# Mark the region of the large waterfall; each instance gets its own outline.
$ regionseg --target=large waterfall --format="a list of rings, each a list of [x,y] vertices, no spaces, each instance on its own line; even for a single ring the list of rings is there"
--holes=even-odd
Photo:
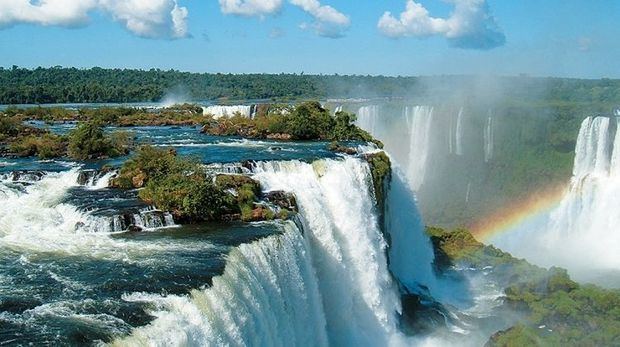
[[[578,278],[592,279],[596,277],[596,271],[618,271],[620,267],[620,233],[618,229],[620,222],[620,213],[617,208],[620,204],[620,133],[617,128],[619,123],[615,118],[603,117],[588,117],[582,122],[576,145],[573,174],[570,184],[558,207],[551,211],[542,222],[520,226],[516,230],[497,237],[492,241],[501,247],[519,256],[523,256],[542,265],[558,265],[569,268]]]
[[[241,345],[302,346],[312,345],[363,346],[393,344],[404,339],[398,328],[398,313],[401,309],[398,286],[392,276],[406,287],[416,287],[418,280],[429,280],[432,255],[428,238],[424,237],[411,192],[397,192],[407,188],[397,183],[390,188],[388,205],[396,202],[410,205],[389,207],[389,218],[401,214],[388,228],[393,244],[401,247],[390,250],[391,264],[389,269],[385,242],[373,197],[372,180],[369,165],[357,157],[341,160],[322,160],[309,163],[294,161],[257,163],[253,173],[266,190],[283,190],[292,192],[296,195],[300,211],[299,223],[285,222],[282,233],[240,247],[231,253],[223,275],[214,279],[211,287],[193,292],[191,296],[156,296],[137,293],[127,296],[128,300],[154,302],[156,320],[148,326],[135,330],[132,336],[120,341],[118,345],[182,345],[187,343],[201,345]],[[408,207],[403,215],[402,207]]]
[[[405,169],[408,180],[413,189],[417,191],[421,186],[426,176],[430,157],[430,152],[432,143],[433,107],[425,106],[404,106],[399,119],[383,119],[378,105],[360,107],[358,111],[357,125],[368,131],[375,137],[385,142],[388,149]],[[399,136],[407,136],[405,141]]]

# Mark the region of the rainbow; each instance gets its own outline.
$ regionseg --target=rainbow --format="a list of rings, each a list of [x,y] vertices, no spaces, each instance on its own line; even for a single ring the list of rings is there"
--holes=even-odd
[[[486,242],[493,237],[514,229],[521,224],[536,217],[549,212],[559,205],[566,192],[566,182],[534,193],[524,198],[516,200],[475,222],[468,226],[475,238],[482,242]]]

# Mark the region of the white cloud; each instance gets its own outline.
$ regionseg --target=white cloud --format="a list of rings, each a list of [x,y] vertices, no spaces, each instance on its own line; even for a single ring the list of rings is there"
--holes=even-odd
[[[121,23],[129,30],[139,36],[151,38],[182,38],[188,36],[186,19],[189,11],[184,7],[179,7],[176,0],[100,0],[100,8],[105,11],[111,14],[115,20]]]
[[[454,10],[448,18],[440,18],[432,17],[426,8],[413,0],[407,0],[405,11],[400,14],[398,18],[394,17],[390,12],[385,12],[378,22],[378,29],[387,36],[396,37],[412,36],[417,37],[426,37],[435,35],[447,38],[451,45],[461,48],[482,49],[490,49],[503,45],[505,41],[505,36],[499,27],[491,13],[486,0],[444,0],[454,5]]]
[[[177,0],[41,0],[35,3],[28,0],[0,0],[0,27],[6,27],[21,23],[40,25],[63,26],[68,27],[86,25],[89,20],[89,14],[93,11],[100,11],[110,15],[117,21],[124,25],[128,30],[141,37],[156,38],[180,38],[188,36],[187,27],[187,8],[178,6]]]
[[[95,5],[95,0],[86,0],[82,1],[76,0],[42,0],[35,4],[32,3],[28,0],[0,0],[0,26],[10,26],[17,23],[29,23],[43,25],[75,26],[82,25],[88,22],[88,13]]]
[[[272,14],[278,12],[282,6],[282,0],[219,0],[221,11],[225,14],[229,14],[247,16],[262,16]]]
[[[344,14],[329,5],[323,5],[317,0],[288,0],[291,4],[300,8],[315,19],[312,23],[303,23],[299,26],[303,29],[310,29],[314,31],[319,35],[329,37],[341,37],[350,24],[350,19]],[[279,12],[283,6],[283,0],[219,0],[221,10],[224,14],[228,14],[244,16],[256,16],[261,17],[274,14]]]
[[[289,0],[292,4],[300,7],[300,8],[314,17],[314,23],[308,24],[303,23],[301,27],[304,29],[311,28],[319,35],[329,37],[341,37],[343,33],[350,25],[350,19],[344,14],[329,5],[323,5],[317,0]]]

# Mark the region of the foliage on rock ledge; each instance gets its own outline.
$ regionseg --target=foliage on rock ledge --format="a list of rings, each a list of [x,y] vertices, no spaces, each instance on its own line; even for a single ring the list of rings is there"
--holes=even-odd
[[[269,220],[277,218],[286,219],[289,211],[282,209],[275,211],[263,204],[259,203],[261,188],[259,183],[248,176],[227,174],[219,174],[214,176],[208,173],[199,161],[189,158],[179,157],[174,150],[157,148],[150,146],[142,146],[136,152],[121,168],[119,174],[109,182],[111,187],[127,189],[140,188],[139,197],[146,202],[155,206],[159,209],[171,212],[177,221],[186,222],[193,222],[227,220],[235,220],[252,221]]]
[[[377,204],[382,208],[384,206],[385,198],[385,192],[386,184],[389,180],[391,176],[391,162],[389,157],[384,151],[374,153],[365,155],[365,159],[369,164],[373,181],[375,196]]]
[[[334,116],[317,101],[308,101],[295,106],[282,106],[274,105],[253,119],[237,115],[229,118],[211,119],[203,128],[202,132],[217,136],[238,136],[250,138],[290,140],[318,140],[341,141],[359,141],[372,142],[382,147],[381,143],[373,138],[369,133],[361,129],[354,124],[356,118],[354,114],[343,112],[337,112]]]

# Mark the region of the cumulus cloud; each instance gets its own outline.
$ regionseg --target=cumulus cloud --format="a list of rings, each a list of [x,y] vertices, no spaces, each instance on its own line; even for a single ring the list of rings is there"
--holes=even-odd
[[[282,0],[219,0],[221,11],[225,14],[229,14],[245,16],[262,16],[272,14],[278,12],[282,6]]]
[[[130,31],[138,36],[150,38],[182,38],[188,36],[187,25],[187,8],[179,6],[176,0],[42,0],[35,2],[28,0],[0,0],[0,27],[7,27],[22,23],[26,23],[38,25],[71,27],[86,25],[89,21],[89,14],[94,11],[104,12],[123,25]]]
[[[301,23],[300,28],[312,30],[319,35],[327,37],[341,37],[343,33],[350,25],[350,19],[344,14],[329,5],[323,5],[317,0],[289,0],[291,4],[300,8],[314,18],[311,23]],[[263,17],[267,15],[271,15],[279,12],[283,6],[283,0],[219,0],[221,10],[224,14],[228,14],[244,16],[254,16]]]
[[[413,0],[407,0],[406,9],[397,18],[389,12],[385,12],[378,22],[378,29],[387,36],[396,38],[408,36],[417,37],[442,36],[446,38],[452,46],[469,49],[491,49],[503,45],[505,41],[505,36],[492,15],[486,0],[444,0],[454,5],[454,10],[448,18],[433,18],[425,7]]]
[[[323,5],[317,0],[289,0],[292,4],[297,6],[314,17],[314,22],[310,24],[302,24],[302,28],[305,29],[312,28],[318,35],[335,38],[343,36],[343,31],[347,29],[350,25],[350,19],[344,14],[329,5]]]

